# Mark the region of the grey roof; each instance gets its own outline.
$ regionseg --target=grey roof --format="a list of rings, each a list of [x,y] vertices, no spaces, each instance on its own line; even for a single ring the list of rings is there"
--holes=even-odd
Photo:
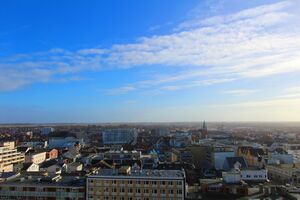
[[[99,171],[98,174],[92,175],[89,177],[103,177],[110,178],[118,176],[118,177],[123,176],[130,178],[145,178],[172,179],[181,179],[185,177],[185,175],[183,171],[179,170],[131,170],[131,173],[127,174],[125,174],[119,173],[119,171],[115,169],[103,169]]]

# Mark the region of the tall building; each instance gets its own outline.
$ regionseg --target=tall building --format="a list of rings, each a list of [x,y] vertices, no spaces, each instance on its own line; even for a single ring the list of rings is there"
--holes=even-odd
[[[113,129],[110,129],[103,132],[103,144],[106,145],[120,145],[129,143],[136,142],[137,137],[137,133],[136,129],[126,128],[117,128]]]
[[[123,167],[118,170],[112,169],[103,169],[97,174],[87,177],[86,199],[89,200],[103,199],[126,200],[149,200],[154,199],[161,200],[159,199],[170,200],[183,200],[186,195],[185,172],[178,170],[133,170],[129,167]]]
[[[206,123],[204,120],[202,127],[202,129],[201,134],[202,138],[207,138],[208,136],[208,132]]]
[[[15,146],[15,142],[5,142],[1,144],[3,146],[0,146],[0,172],[9,172],[13,171],[13,166],[14,164],[23,163],[24,161],[24,154],[20,152],[18,152],[16,147]]]

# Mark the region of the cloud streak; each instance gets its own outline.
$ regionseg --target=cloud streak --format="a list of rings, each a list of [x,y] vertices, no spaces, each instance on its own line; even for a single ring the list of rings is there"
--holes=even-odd
[[[300,31],[295,24],[299,17],[298,13],[288,12],[294,1],[283,1],[281,2],[243,10],[239,12],[223,16],[216,16],[204,19],[197,17],[180,23],[174,31],[165,35],[155,35],[151,37],[141,37],[136,42],[125,44],[115,44],[108,48],[100,48],[80,49],[73,52],[62,49],[52,49],[48,51],[24,55],[16,55],[9,58],[0,58],[0,91],[17,89],[33,83],[55,81],[60,76],[67,77],[66,81],[70,77],[75,77],[84,71],[98,71],[102,69],[113,69],[124,70],[135,67],[152,68],[157,75],[162,67],[171,69],[177,72],[165,73],[158,77],[156,76],[136,82],[124,84],[117,88],[109,88],[107,94],[114,95],[143,90],[151,90],[168,91],[181,90],[208,85],[236,81],[243,79],[259,78],[278,74],[296,72],[300,71]]]

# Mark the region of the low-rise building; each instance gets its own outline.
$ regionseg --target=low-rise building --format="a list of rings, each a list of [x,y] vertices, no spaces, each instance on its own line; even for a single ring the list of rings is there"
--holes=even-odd
[[[33,151],[31,152],[32,151],[28,152],[25,156],[25,162],[28,163],[32,163],[39,164],[43,162],[47,159],[47,152],[41,151],[43,152],[35,152]]]

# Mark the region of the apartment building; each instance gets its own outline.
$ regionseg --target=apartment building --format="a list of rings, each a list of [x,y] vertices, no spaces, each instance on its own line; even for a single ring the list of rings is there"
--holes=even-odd
[[[123,167],[118,170],[110,169],[104,169],[95,174],[88,177],[86,186],[86,199],[91,200],[101,199],[108,200],[149,200],[154,199],[161,200],[159,199],[168,200],[183,200],[186,195],[185,172],[178,170],[133,170],[129,167]]]
[[[19,153],[15,147],[15,143],[13,142],[2,142],[0,148],[0,172],[12,172],[13,170],[13,166],[14,164],[23,163],[24,161],[24,154],[20,152]]]

